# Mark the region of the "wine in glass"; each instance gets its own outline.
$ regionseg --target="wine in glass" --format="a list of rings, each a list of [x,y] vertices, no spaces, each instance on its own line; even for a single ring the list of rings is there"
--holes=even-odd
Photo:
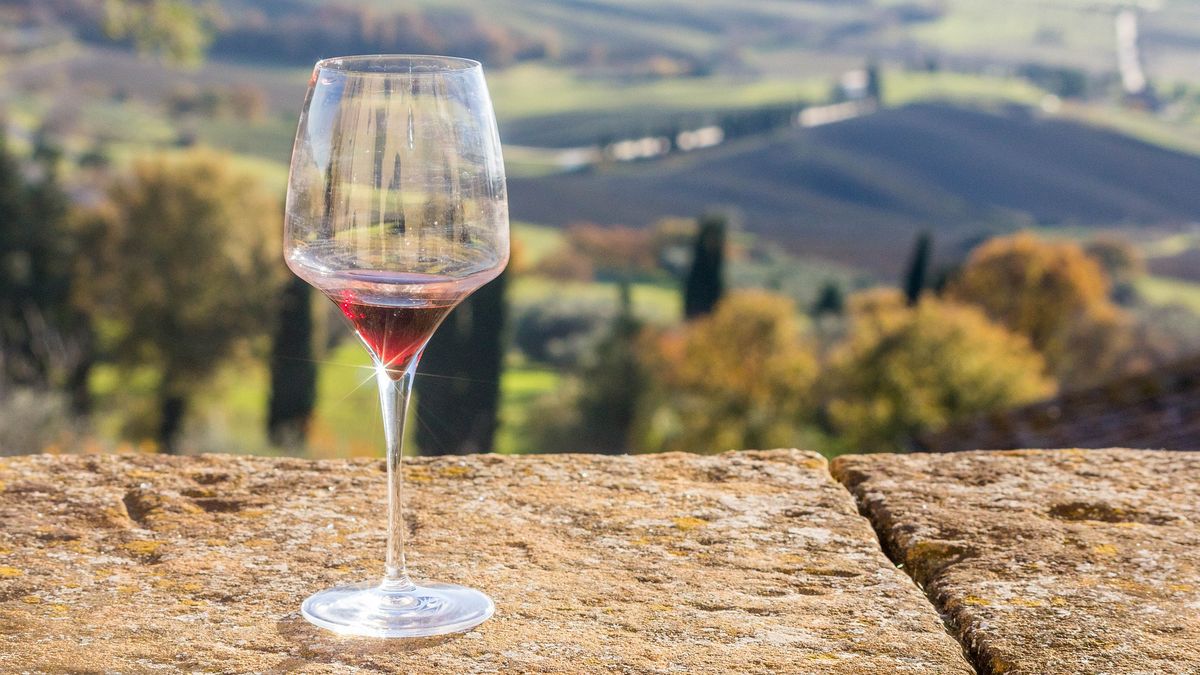
[[[285,229],[285,255],[289,269],[334,300],[374,360],[382,408],[386,445],[388,516],[386,563],[382,579],[320,591],[303,601],[302,614],[312,623],[341,633],[382,637],[418,637],[464,631],[490,618],[495,606],[482,592],[460,586],[436,583],[418,584],[409,579],[405,563],[401,459],[405,417],[416,368],[424,346],[447,314],[469,294],[501,273],[509,257],[508,220],[504,169],[493,111],[480,63],[466,59],[432,56],[380,55],[331,58],[316,63],[301,115],[290,170]]]

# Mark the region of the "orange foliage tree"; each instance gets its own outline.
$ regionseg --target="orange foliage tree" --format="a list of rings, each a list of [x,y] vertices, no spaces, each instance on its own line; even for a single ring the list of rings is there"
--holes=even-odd
[[[653,237],[651,231],[622,226],[602,226],[591,224],[573,224],[568,227],[566,232],[568,245],[575,251],[591,260],[596,269],[611,271],[643,271],[652,269],[657,265],[654,256]]]
[[[908,307],[901,291],[879,289],[853,295],[849,302],[849,332],[844,340],[833,348],[827,373],[829,424],[857,451],[893,451],[906,449],[915,434],[940,428],[955,420],[1042,399],[1055,393],[1055,382],[1045,374],[1045,361],[1029,344],[1028,340],[989,320],[978,308],[923,296],[915,307]]]
[[[1043,354],[1051,370],[1068,389],[1095,385],[1116,374],[1130,346],[1130,319],[1109,299],[1110,280],[1099,262],[1089,255],[1076,243],[1044,241],[1026,232],[1016,235],[992,239],[979,247],[972,253],[961,273],[949,286],[946,294],[949,299],[976,305],[995,321],[1028,338],[1033,347]]]
[[[763,291],[741,291],[728,294],[711,314],[667,332],[645,334],[641,354],[652,385],[640,404],[635,429],[636,444],[641,451],[666,451],[717,452],[731,449],[776,447],[793,444],[814,410],[813,386],[819,370],[814,346],[806,335],[805,325],[790,299]]]

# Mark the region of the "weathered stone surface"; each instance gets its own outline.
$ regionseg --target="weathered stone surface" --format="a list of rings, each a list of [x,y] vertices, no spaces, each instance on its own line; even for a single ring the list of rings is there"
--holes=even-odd
[[[417,577],[468,583],[493,595],[497,616],[470,634],[415,644],[335,637],[306,624],[296,611],[305,594],[330,585],[361,580],[379,573],[383,534],[383,474],[381,461],[311,461],[223,456],[35,456],[0,461],[0,672],[85,670],[259,672],[615,672],[968,673],[972,671],[921,592],[884,557],[868,524],[816,455],[786,450],[701,457],[487,456],[414,461],[407,468],[415,546],[410,559]]]
[[[985,673],[1074,674],[1085,673],[1200,673],[1200,454],[1123,450],[974,452],[946,455],[881,455],[838,458],[833,464],[833,474],[850,488],[894,559],[903,564],[957,630],[979,670]]]

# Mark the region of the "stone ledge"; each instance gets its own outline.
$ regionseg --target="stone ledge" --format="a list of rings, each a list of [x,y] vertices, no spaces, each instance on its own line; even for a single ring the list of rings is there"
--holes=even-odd
[[[972,673],[958,646],[921,593],[881,552],[874,533],[816,454],[773,450],[706,457],[673,454],[637,457],[554,456],[418,459],[408,464],[414,573],[419,577],[466,583],[489,592],[498,604],[496,617],[468,635],[418,644],[338,638],[309,626],[295,612],[304,595],[317,589],[377,575],[382,551],[384,478],[380,461],[312,461],[226,456],[30,456],[0,461],[0,671],[142,671],[157,669],[226,672],[549,672]]]
[[[1047,451],[973,452],[945,455],[869,455],[840,457],[833,464],[834,476],[847,485],[872,522],[890,555],[912,575],[958,632],[981,673],[1077,674],[1200,673],[1200,454],[1112,449]]]

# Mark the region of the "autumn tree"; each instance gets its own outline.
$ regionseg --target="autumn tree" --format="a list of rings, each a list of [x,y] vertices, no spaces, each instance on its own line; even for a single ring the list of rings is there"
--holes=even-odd
[[[762,291],[737,291],[720,300],[712,313],[664,333],[646,335],[642,349],[651,387],[638,411],[637,434],[639,449],[646,451],[679,450],[697,452],[716,452],[730,449],[774,447],[795,443],[797,433],[807,422],[813,407],[812,387],[819,369],[814,347],[806,335],[805,324],[789,298]]]
[[[229,157],[208,151],[192,151],[176,157],[160,156],[136,160],[130,173],[113,186],[103,215],[104,233],[96,279],[98,298],[113,333],[110,349],[117,362],[129,368],[149,368],[158,374],[159,441],[164,452],[174,452],[190,398],[240,342],[268,331],[282,270],[278,253],[280,205],[276,197],[253,175],[231,168]]]
[[[592,281],[596,276],[593,261],[589,258],[570,247],[564,247],[563,249],[545,257],[538,262],[533,271],[538,274],[552,279],[564,281]]]
[[[979,306],[989,317],[1028,339],[1034,348],[1044,355],[1051,371],[1067,389],[1090,386],[1114,375],[1110,369],[1119,363],[1129,321],[1109,297],[1110,282],[1100,264],[1074,242],[1047,242],[1027,233],[1020,234],[989,240],[973,251],[962,270],[946,290],[947,298]]]
[[[835,431],[860,452],[905,450],[916,433],[940,428],[956,420],[1045,398],[1055,393],[1055,381],[1045,374],[1045,360],[1030,346],[1027,339],[988,319],[980,309],[925,296],[912,308],[899,291],[879,289],[854,295],[849,304],[850,328],[844,341],[832,350],[828,372],[828,419]]]
[[[623,226],[602,226],[591,224],[572,224],[566,230],[566,245],[569,250],[588,259],[596,270],[626,278],[631,273],[650,271],[655,268],[656,262],[651,231]]]
[[[261,88],[251,85],[243,84],[232,87],[227,96],[228,104],[231,113],[236,119],[246,122],[259,122],[265,118],[269,110],[269,106],[266,94]]]

